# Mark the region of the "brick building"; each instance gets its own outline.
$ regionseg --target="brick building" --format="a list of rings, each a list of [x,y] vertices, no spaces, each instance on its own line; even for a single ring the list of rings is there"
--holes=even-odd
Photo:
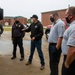
[[[51,25],[53,23],[50,22],[50,18],[49,17],[51,13],[51,12],[55,12],[54,11],[51,11],[47,12],[42,12],[41,15],[41,19],[43,26]],[[62,20],[65,20],[65,13],[66,9],[61,9],[63,10],[54,10],[57,11],[57,12]]]
[[[13,25],[14,21],[14,17],[4,17],[3,21],[3,25]],[[21,16],[18,17],[20,22],[23,24],[27,24],[27,18],[25,18]]]

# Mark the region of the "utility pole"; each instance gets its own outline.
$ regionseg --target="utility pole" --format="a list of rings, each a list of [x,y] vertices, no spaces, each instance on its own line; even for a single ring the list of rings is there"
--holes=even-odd
[[[70,5],[70,3],[68,6],[69,9]]]

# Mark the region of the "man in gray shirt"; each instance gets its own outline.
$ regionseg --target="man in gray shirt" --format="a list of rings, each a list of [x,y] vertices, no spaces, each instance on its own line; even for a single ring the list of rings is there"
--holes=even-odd
[[[58,75],[58,66],[61,54],[61,45],[63,34],[65,30],[65,26],[64,22],[60,19],[58,13],[57,12],[53,12],[50,16],[51,23],[52,22],[53,22],[51,30],[49,36],[48,40],[49,44],[49,50],[50,64],[51,74],[49,75]]]
[[[75,75],[75,7],[72,7],[68,8],[65,15],[66,15],[66,18],[65,18],[68,24],[69,22],[70,26],[65,32],[63,36],[62,45],[62,52],[64,56],[64,60],[62,68],[62,75]]]

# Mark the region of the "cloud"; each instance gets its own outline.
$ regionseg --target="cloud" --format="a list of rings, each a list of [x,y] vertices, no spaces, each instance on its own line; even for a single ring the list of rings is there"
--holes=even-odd
[[[40,17],[39,18],[41,17],[41,12],[49,11],[54,10],[67,8],[69,3],[71,6],[75,5],[75,0],[0,0],[0,8],[1,6],[4,10],[4,15],[7,16],[14,16],[19,15],[24,16],[29,18],[31,15],[36,14]]]

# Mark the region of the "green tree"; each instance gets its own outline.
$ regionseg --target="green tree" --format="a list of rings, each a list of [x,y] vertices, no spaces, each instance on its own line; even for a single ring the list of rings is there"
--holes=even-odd
[[[28,23],[31,24],[32,23],[31,19],[32,18],[28,19]]]

